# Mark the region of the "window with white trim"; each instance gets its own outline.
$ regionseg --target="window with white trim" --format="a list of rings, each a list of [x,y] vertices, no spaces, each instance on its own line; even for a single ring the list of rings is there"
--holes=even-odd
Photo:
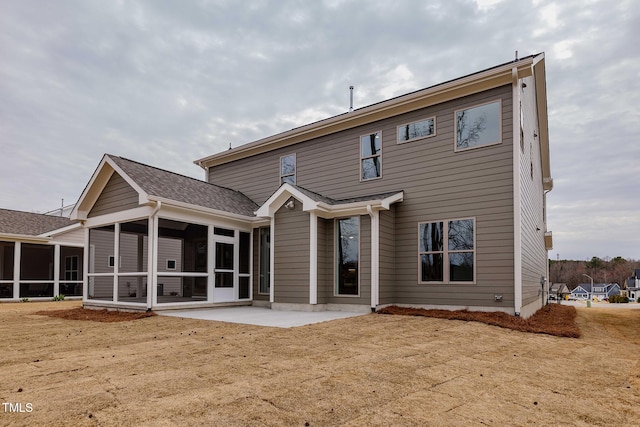
[[[419,272],[419,283],[475,283],[475,219],[461,219],[419,223],[419,252],[418,256]]]
[[[399,144],[433,136],[435,135],[435,117],[425,119],[397,126],[397,143]]]
[[[287,183],[295,185],[296,183],[296,153],[280,157],[280,184]]]
[[[454,147],[455,151],[461,151],[474,148],[501,143],[501,101],[499,100],[464,109],[458,110],[454,113],[455,128],[455,143]]]
[[[359,295],[359,217],[355,216],[348,218],[340,218],[335,220],[336,230],[336,285],[335,294],[340,296],[345,295],[355,296]]]
[[[382,164],[381,160],[382,138],[382,132],[380,131],[371,134],[360,136],[361,166],[361,181],[380,178],[382,174],[381,170]]]

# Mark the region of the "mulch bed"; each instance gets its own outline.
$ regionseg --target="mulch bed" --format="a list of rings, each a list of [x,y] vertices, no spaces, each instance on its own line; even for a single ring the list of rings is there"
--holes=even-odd
[[[34,314],[71,320],[85,320],[101,322],[113,322],[130,321],[155,316],[155,312],[131,312],[110,310],[102,309],[104,310],[85,309],[80,307],[66,310],[47,310],[37,312]]]
[[[475,321],[523,332],[548,334],[554,336],[576,338],[580,338],[580,331],[575,321],[577,313],[575,307],[556,304],[549,304],[540,309],[532,316],[526,319],[501,312],[485,312],[462,310],[455,311],[432,309],[426,309],[391,306],[380,309],[376,313],[387,314],[421,316],[455,320]]]

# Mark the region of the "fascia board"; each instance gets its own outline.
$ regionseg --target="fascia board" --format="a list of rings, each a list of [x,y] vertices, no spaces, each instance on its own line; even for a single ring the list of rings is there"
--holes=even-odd
[[[303,211],[310,211],[316,209],[318,203],[313,200],[286,182],[262,204],[255,213],[257,217],[272,217],[279,208],[291,197],[293,197],[303,203]]]
[[[535,81],[538,124],[538,132],[541,151],[543,179],[551,178],[550,163],[549,137],[548,122],[548,113],[546,83],[546,72],[545,67],[544,54],[540,54],[535,59],[532,67]]]
[[[106,155],[104,155],[99,164],[95,170],[70,214],[70,219],[86,220],[89,212],[109,180],[113,172],[113,168],[109,164],[107,167]]]
[[[28,235],[9,233],[0,233],[0,240],[17,241],[24,242],[43,243],[47,243],[51,240],[46,237]]]
[[[278,148],[370,123],[374,121],[455,99],[475,93],[512,83],[512,69],[517,67],[519,79],[532,75],[532,58],[528,58],[515,63],[511,63],[473,75],[469,76],[376,104],[348,113],[343,114],[246,144],[239,147],[196,160],[193,162],[204,169],[255,155]]]

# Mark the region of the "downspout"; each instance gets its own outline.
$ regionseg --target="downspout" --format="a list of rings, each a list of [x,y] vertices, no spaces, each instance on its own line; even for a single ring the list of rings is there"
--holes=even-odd
[[[520,135],[520,121],[515,119],[513,121],[512,141],[513,161],[513,188],[514,244],[514,314],[519,317],[522,307],[522,242],[521,229],[522,225],[521,210],[521,166],[520,151],[515,142],[516,135]],[[520,117],[520,113],[518,109],[520,105],[520,91],[518,83],[518,73],[517,68],[512,68],[512,99],[513,103],[512,112],[512,118]]]
[[[379,211],[374,211],[370,203],[366,208],[371,220],[371,311],[375,312],[376,308],[379,304]]]
[[[156,203],[155,207],[149,216],[148,237],[148,241],[151,250],[149,252],[150,256],[148,262],[148,275],[147,280],[148,284],[147,295],[147,311],[151,311],[152,307],[157,304],[157,246],[158,248],[157,239],[157,221],[156,216],[162,206],[162,202],[158,200]]]

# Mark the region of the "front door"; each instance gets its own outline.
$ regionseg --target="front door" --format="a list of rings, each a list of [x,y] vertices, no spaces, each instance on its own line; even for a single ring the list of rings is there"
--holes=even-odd
[[[214,279],[214,302],[226,302],[235,301],[236,297],[234,278],[234,255],[235,247],[234,243],[215,241],[215,256]]]

